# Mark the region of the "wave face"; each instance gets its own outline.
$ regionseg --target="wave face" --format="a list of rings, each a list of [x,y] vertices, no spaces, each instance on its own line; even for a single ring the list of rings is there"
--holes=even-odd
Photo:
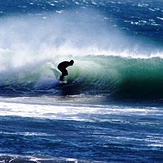
[[[79,94],[94,95],[101,95],[106,96],[112,99],[126,99],[130,100],[134,99],[149,100],[161,100],[163,96],[163,65],[163,59],[157,58],[141,59],[125,58],[114,56],[86,56],[81,58],[77,57],[75,60],[75,65],[69,68],[68,67],[69,75],[67,78],[69,84],[63,85],[59,85],[57,79],[60,74],[56,67],[57,67],[56,61],[49,61],[33,67],[25,67],[25,69],[9,72],[9,71],[1,73],[1,94],[12,93],[12,92],[24,94],[32,93],[37,94],[43,93],[47,94],[60,95],[75,95]]]
[[[162,101],[163,95],[163,70],[162,66],[163,42],[163,27],[162,2],[158,0],[154,1],[132,1],[128,0],[124,1],[91,0],[77,1],[52,1],[44,0],[36,1],[24,0],[20,2],[8,0],[0,2],[0,33],[1,37],[0,42],[0,94],[6,96],[22,94],[23,96],[44,94],[57,95],[78,95],[82,94],[89,95],[102,95],[109,99],[128,100],[143,100]],[[71,60],[72,58],[75,62],[74,66],[68,68],[69,74],[67,78],[69,84],[62,86],[58,85],[57,77],[61,74],[57,69],[58,63],[64,60]]]

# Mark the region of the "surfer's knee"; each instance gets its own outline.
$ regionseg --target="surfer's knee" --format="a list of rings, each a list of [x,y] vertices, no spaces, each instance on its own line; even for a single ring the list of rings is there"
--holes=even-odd
[[[68,74],[67,70],[65,70],[62,72],[63,76],[67,76]]]

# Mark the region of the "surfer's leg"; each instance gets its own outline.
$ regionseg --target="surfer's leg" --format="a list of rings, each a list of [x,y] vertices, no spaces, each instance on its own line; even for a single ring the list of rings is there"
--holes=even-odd
[[[62,74],[60,77],[61,82],[62,81],[64,80],[64,76]]]
[[[62,72],[62,76],[67,76],[68,74],[67,70],[65,68]]]
[[[62,75],[60,76],[60,80],[64,81],[62,80],[64,80],[64,76],[67,76],[68,74],[67,70],[66,69],[62,69],[61,73],[62,71]]]

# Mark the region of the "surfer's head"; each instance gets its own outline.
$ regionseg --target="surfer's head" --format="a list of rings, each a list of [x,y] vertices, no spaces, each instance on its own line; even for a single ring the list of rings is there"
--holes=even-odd
[[[72,59],[70,62],[70,65],[73,65],[74,63],[74,61]]]

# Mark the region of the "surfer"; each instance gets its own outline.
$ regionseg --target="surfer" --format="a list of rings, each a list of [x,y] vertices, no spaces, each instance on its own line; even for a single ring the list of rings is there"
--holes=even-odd
[[[58,68],[62,73],[60,77],[60,80],[63,81],[64,81],[64,76],[67,76],[68,74],[68,70],[67,72],[66,68],[73,65],[74,63],[74,61],[72,60],[70,61],[64,61],[60,63],[59,62]]]

